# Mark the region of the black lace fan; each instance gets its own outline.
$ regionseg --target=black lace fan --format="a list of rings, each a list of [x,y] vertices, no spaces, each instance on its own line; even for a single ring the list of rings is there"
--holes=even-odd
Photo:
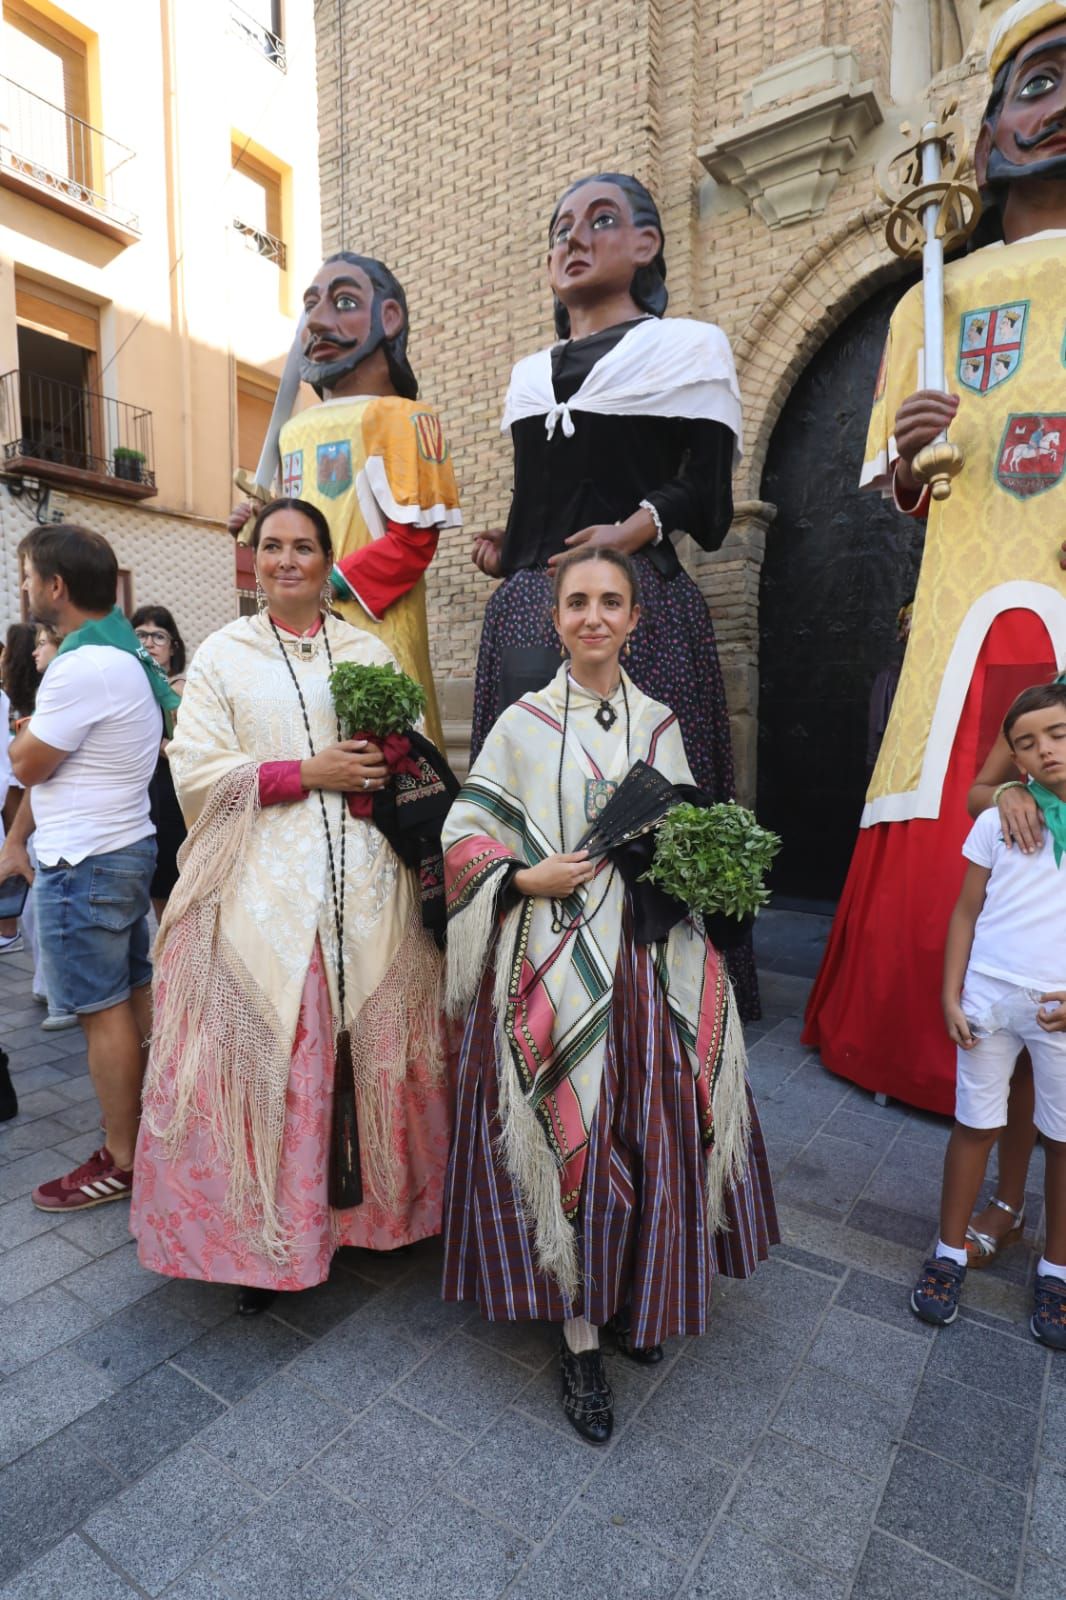
[[[681,802],[682,797],[674,786],[654,768],[638,759],[577,845],[576,849],[587,849],[593,859],[652,830],[671,809]]]

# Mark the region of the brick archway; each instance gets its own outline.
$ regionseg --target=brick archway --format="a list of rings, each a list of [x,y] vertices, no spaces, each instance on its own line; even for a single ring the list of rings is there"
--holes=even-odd
[[[880,286],[906,270],[883,242],[884,207],[877,205],[852,214],[844,223],[806,250],[770,296],[759,307],[735,344],[735,355],[745,410],[746,452],[736,487],[737,499],[758,500],[770,436],[797,377],[823,343],[857,305]]]

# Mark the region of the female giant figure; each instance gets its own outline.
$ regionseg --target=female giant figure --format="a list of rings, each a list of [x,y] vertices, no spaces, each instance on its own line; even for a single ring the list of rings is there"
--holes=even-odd
[[[551,217],[547,263],[559,342],[519,362],[512,373],[501,427],[513,435],[514,492],[506,529],[478,536],[472,558],[485,573],[506,578],[487,606],[477,668],[472,748],[475,760],[497,715],[527,689],[540,688],[551,677],[558,646],[551,623],[551,569],[569,548],[615,548],[635,558],[643,599],[642,621],[630,641],[625,670],[643,691],[676,711],[695,782],[716,800],[733,796],[733,768],[729,723],[710,613],[695,584],[682,569],[671,538],[684,529],[707,551],[719,547],[732,520],[731,471],[741,443],[741,406],[732,354],[726,336],[714,324],[663,316],[668,301],[661,220],[651,195],[634,177],[609,172],[579,181],[564,193]],[[743,1009],[754,1016],[758,1002],[749,948],[731,957]]]
[[[377,749],[341,738],[327,680],[334,663],[393,661],[382,642],[322,611],[333,556],[325,517],[307,502],[282,499],[261,511],[252,540],[265,609],[226,626],[203,643],[191,664],[169,761],[190,834],[158,937],[154,1031],[135,1168],[132,1222],[142,1263],[158,1273],[239,1284],[238,1309],[261,1310],[274,1290],[298,1290],[324,1280],[338,1244],[390,1250],[439,1231],[450,1116],[439,1015],[440,955],[422,925],[419,881],[371,822],[349,812],[347,795],[383,788],[388,772]],[[327,1190],[336,1033],[349,1027],[366,1191],[361,1206],[331,1212]]]

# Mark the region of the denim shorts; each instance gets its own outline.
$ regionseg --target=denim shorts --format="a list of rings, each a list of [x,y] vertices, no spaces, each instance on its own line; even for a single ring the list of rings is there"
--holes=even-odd
[[[79,1014],[99,1012],[128,999],[132,990],[151,982],[147,917],[150,886],[156,863],[156,839],[152,835],[122,849],[87,857],[74,866],[62,863],[37,869],[33,890],[46,992],[54,1010]]]

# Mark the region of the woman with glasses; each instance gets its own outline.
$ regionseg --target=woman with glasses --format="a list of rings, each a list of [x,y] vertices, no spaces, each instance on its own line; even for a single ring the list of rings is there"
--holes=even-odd
[[[157,847],[157,864],[151,887],[151,895],[157,918],[161,916],[178,877],[177,853],[186,836],[185,824],[176,796],[167,754],[168,740],[164,738],[149,791],[152,819],[156,827]],[[143,647],[165,672],[171,686],[180,696],[185,685],[186,648],[171,612],[165,606],[145,605],[136,610],[131,619],[134,630]]]

